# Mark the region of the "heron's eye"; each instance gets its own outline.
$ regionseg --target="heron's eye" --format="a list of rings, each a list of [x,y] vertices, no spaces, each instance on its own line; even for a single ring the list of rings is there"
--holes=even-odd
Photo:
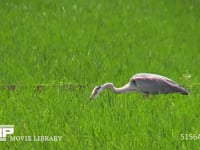
[[[101,87],[101,86],[99,86],[95,88],[97,89],[95,90],[99,90]]]
[[[102,86],[96,86],[94,90],[94,93],[97,94],[99,90],[101,87]]]

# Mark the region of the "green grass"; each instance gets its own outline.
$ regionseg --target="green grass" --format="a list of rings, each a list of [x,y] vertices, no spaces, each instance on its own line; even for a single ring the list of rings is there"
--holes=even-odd
[[[200,140],[181,140],[181,134],[200,134],[200,118],[199,111],[200,105],[199,101],[200,97],[199,90],[200,42],[200,2],[196,0],[186,1],[179,0],[175,1],[169,0],[132,1],[124,0],[108,1],[104,0],[98,1],[83,0],[71,1],[55,1],[51,0],[45,1],[7,1],[3,0],[0,7],[0,85],[16,85],[16,91],[0,90],[0,124],[15,124],[15,129],[13,136],[54,135],[64,136],[60,142],[0,142],[0,147],[7,149],[125,149],[197,149],[200,145]],[[109,82],[113,82],[117,87],[127,83],[132,75],[139,72],[149,72],[164,75],[185,86],[192,93],[188,96],[178,95],[162,95],[145,98],[138,94],[126,94],[116,95],[108,91],[103,92],[98,98],[90,103],[86,103],[94,86]],[[65,83],[89,85],[85,88],[59,88],[50,85]],[[45,83],[50,87],[40,91],[34,90],[34,86]]]

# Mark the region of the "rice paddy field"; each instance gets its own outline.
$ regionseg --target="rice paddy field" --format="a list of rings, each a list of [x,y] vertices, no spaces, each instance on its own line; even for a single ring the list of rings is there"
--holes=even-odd
[[[7,140],[0,143],[1,149],[70,149],[77,150],[81,149],[96,150],[100,149],[109,150],[128,150],[132,149],[143,150],[150,149],[154,150],[165,149],[190,150],[199,149],[200,145],[200,39],[200,0],[146,0],[140,1],[116,0],[112,1],[104,0],[61,0],[57,1],[49,0],[41,1],[37,0],[31,1],[11,1],[1,0],[0,5],[0,125],[14,125],[14,133],[7,136]],[[94,86],[103,84],[107,82],[113,82],[117,88],[127,83],[131,76],[140,72],[146,72],[160,74],[171,78],[190,91],[190,95],[186,96],[181,94],[161,95],[146,97],[136,93],[122,94],[118,95],[107,90],[94,100],[89,103],[89,97]],[[25,140],[11,141],[10,137],[24,137],[44,136],[58,136],[62,137],[60,141]]]

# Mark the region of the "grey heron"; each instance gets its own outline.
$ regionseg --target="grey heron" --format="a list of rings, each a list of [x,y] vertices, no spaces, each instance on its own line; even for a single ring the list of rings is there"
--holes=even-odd
[[[106,83],[102,85],[98,86],[96,86],[93,90],[91,94],[90,99],[92,99],[99,95],[104,89],[110,89],[115,93],[123,93],[135,91],[146,95],[151,94],[163,94],[174,93],[178,93],[186,95],[190,94],[189,93],[189,92],[174,81],[164,76],[159,75],[155,74],[147,73],[138,73],[131,77],[129,83],[120,88],[116,88],[113,83]]]

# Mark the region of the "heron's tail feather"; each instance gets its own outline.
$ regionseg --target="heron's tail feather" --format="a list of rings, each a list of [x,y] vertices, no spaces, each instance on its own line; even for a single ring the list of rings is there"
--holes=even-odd
[[[180,93],[184,95],[188,95],[189,93],[187,90],[182,87],[180,87],[179,90]]]

